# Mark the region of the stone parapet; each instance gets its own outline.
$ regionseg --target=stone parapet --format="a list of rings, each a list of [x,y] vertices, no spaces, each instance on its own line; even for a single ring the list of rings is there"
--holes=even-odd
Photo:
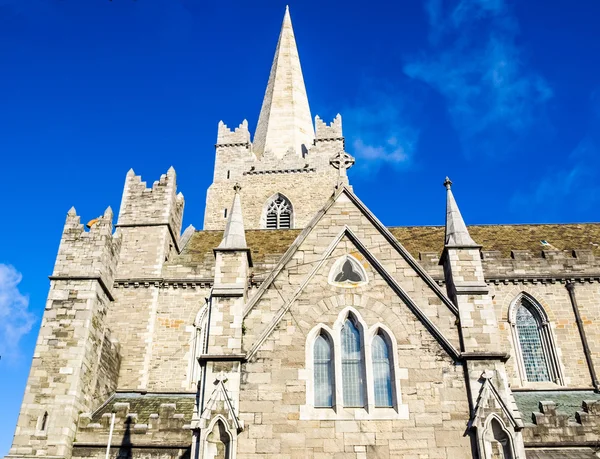
[[[113,213],[109,206],[102,216],[89,223],[90,227],[89,232],[85,230],[74,208],[68,212],[52,276],[53,279],[86,278],[99,280],[104,288],[108,291],[112,288],[119,254],[121,246],[121,241],[119,237],[112,234],[112,225]]]
[[[130,170],[127,175],[123,193],[117,226],[135,226],[168,225],[175,241],[178,242],[182,224],[184,204],[184,198],[181,193],[177,194],[176,177],[175,170],[171,167],[166,174],[161,175],[160,179],[153,184],[151,188],[147,187],[141,176],[135,175],[134,171]]]
[[[570,414],[558,411],[556,401],[540,401],[538,406],[540,411],[532,413],[531,418],[532,424],[527,424],[523,432],[524,441],[529,447],[536,444],[559,443],[564,446],[571,444],[581,445],[600,441],[600,400],[583,400],[581,404],[581,410]]]
[[[245,146],[250,144],[250,134],[248,130],[248,123],[245,119],[238,127],[233,130],[227,127],[221,120],[218,125],[217,147],[224,146],[243,145]]]
[[[329,125],[318,116],[315,117],[315,128],[316,136],[315,141],[339,140],[343,139],[342,126],[342,119],[340,114],[337,115]]]
[[[119,448],[125,445],[145,445],[180,444],[190,441],[190,420],[189,403],[186,403],[184,411],[178,410],[177,403],[169,402],[158,403],[150,396],[146,398],[153,399],[146,404],[135,403],[142,411],[138,413],[132,412],[131,402],[121,401],[110,404],[109,409],[102,409],[95,413],[80,413],[77,431],[77,443],[106,445],[108,443],[113,413],[115,417],[111,447]],[[148,414],[149,410],[157,410]]]

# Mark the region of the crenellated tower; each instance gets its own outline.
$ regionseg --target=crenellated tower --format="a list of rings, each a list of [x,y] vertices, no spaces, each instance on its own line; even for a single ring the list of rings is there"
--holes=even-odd
[[[150,278],[160,276],[163,264],[173,250],[179,250],[179,245],[184,206],[184,199],[181,193],[177,194],[176,177],[175,171],[172,167],[164,174],[149,189],[140,176],[135,175],[133,168],[127,173],[118,220],[116,227],[122,239],[122,248],[120,256],[118,277]]]
[[[275,221],[266,217],[273,204],[285,207],[290,216],[281,220],[293,228],[303,228],[332,194],[339,181],[339,172],[329,163],[333,157],[344,151],[341,116],[339,114],[329,125],[316,116],[314,128],[289,11],[286,10],[253,142],[245,119],[237,128],[232,130],[221,121],[218,126],[214,179],[207,193],[204,228],[208,230],[224,229],[233,198],[232,185],[237,182],[244,188],[245,205],[243,211],[244,220],[248,229],[268,228],[268,221]]]
[[[91,410],[116,390],[121,357],[118,342],[112,337],[107,325],[107,313],[114,300],[112,288],[121,246],[120,238],[113,235],[113,214],[110,206],[101,217],[90,222],[91,228],[87,232],[73,208],[68,212],[51,280],[50,289],[15,435],[9,457],[70,457],[79,413]]]

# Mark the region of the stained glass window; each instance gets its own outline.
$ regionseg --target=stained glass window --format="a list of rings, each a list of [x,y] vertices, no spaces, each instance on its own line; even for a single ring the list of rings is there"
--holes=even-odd
[[[333,382],[332,359],[332,352],[330,340],[321,333],[316,339],[314,346],[314,407],[333,407]]]
[[[527,379],[529,382],[551,381],[548,368],[548,364],[542,343],[542,339],[539,319],[534,311],[533,307],[523,300],[517,311],[516,318],[516,325],[523,362]]]
[[[373,338],[372,347],[373,373],[374,384],[375,404],[376,407],[392,407],[392,392],[391,373],[389,353],[389,348],[384,338],[379,333]]]
[[[273,199],[267,208],[266,219],[266,229],[287,229],[291,228],[291,224],[292,210],[291,205],[288,200],[283,197],[282,195],[278,194],[275,199]]]
[[[344,406],[349,407],[364,407],[363,361],[361,345],[360,333],[353,321],[349,317],[344,323],[341,331],[342,339],[342,372],[343,396]]]

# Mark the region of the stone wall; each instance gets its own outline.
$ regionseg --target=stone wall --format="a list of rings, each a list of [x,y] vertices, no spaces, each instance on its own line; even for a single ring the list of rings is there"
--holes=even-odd
[[[361,213],[350,202],[337,202],[328,212],[299,247],[295,255],[275,279],[274,284],[246,316],[243,345],[253,356],[243,369],[240,399],[240,416],[248,427],[238,437],[238,458],[271,457],[359,458],[374,457],[420,457],[426,450],[428,457],[471,458],[470,440],[464,434],[469,416],[469,405],[463,367],[457,364],[350,240],[344,238],[323,261],[330,243],[347,224],[425,313],[457,345],[456,317],[431,289]],[[394,349],[396,362],[395,381],[399,390],[396,408],[385,411],[358,409],[310,409],[310,395],[307,388],[312,377],[306,366],[312,357],[307,350],[307,341],[315,327],[321,324],[335,331],[334,324],[349,307],[359,315],[367,329],[382,327],[391,332],[396,342]],[[348,289],[329,285],[329,271],[337,259],[348,253],[360,259],[370,280],[366,286]],[[296,298],[271,332],[264,335],[290,298]],[[295,296],[295,291],[306,281],[306,286]],[[267,336],[254,355],[251,351]]]
[[[119,360],[118,345],[112,341],[106,318],[112,299],[112,282],[121,242],[112,236],[112,213],[109,208],[96,222],[89,231],[85,231],[73,208],[67,217],[51,282],[49,293],[18,423],[10,456],[70,456],[78,413],[92,409],[100,403],[97,399],[116,389]]]
[[[281,158],[267,151],[259,158],[253,153],[246,122],[233,131],[223,124],[219,123],[214,175],[213,182],[207,192],[204,226],[205,230],[224,229],[226,222],[225,209],[229,210],[233,197],[233,185],[238,182],[242,188],[241,194],[244,221],[246,229],[255,229],[264,227],[261,217],[268,199],[277,193],[282,193],[289,199],[294,207],[293,228],[302,228],[323,205],[333,192],[338,179],[338,171],[328,164],[331,157],[344,149],[344,142],[341,131],[341,120],[339,116],[329,125],[317,118],[317,137],[314,144],[304,156],[291,151]]]

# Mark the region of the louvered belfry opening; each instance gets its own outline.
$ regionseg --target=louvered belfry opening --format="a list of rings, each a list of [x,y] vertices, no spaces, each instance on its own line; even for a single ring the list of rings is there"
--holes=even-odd
[[[267,209],[266,222],[266,229],[291,229],[291,224],[292,212],[290,203],[286,198],[278,194],[269,205]]]

